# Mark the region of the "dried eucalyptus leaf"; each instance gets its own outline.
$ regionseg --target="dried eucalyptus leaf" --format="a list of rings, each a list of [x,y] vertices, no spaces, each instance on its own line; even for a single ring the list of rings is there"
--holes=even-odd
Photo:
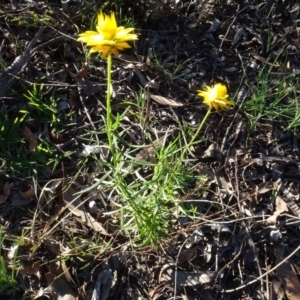
[[[216,275],[216,272],[210,271],[206,272],[192,273],[190,272],[176,271],[170,268],[166,270],[167,276],[169,276],[173,283],[175,283],[175,278],[178,285],[183,286],[190,286],[192,287],[210,283],[213,281]]]
[[[210,27],[207,31],[207,33],[210,33],[215,31],[218,30],[221,24],[220,19],[219,21],[216,17],[213,21],[211,26]]]
[[[168,105],[174,107],[179,107],[183,106],[183,103],[178,102],[172,99],[170,99],[157,95],[150,95],[151,99],[152,99],[158,103],[162,105]]]

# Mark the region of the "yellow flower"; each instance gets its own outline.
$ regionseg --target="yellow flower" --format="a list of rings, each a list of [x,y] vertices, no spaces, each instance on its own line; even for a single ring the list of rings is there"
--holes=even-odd
[[[126,48],[132,48],[126,41],[138,39],[136,34],[128,34],[135,29],[133,28],[116,27],[117,25],[114,13],[111,13],[111,15],[106,15],[101,12],[98,15],[98,23],[96,27],[96,31],[87,31],[83,33],[79,34],[79,38],[77,40],[87,44],[87,46],[92,46],[90,53],[97,52],[101,52],[104,59],[108,53],[114,54],[115,56],[119,56],[119,50],[122,50]]]
[[[226,99],[228,98],[227,89],[225,85],[219,83],[217,84],[216,84],[212,87],[205,87],[205,91],[203,91],[199,90],[198,96],[200,96],[204,98],[204,99],[203,103],[216,110],[222,109],[226,109],[231,105],[235,105],[235,101]]]

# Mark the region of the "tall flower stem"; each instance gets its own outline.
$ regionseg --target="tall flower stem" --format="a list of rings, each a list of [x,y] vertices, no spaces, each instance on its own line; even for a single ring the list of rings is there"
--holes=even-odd
[[[112,120],[111,101],[111,71],[112,61],[112,57],[111,53],[108,53],[107,58],[107,89],[106,108],[107,109],[106,116],[106,127],[109,146],[110,149],[113,155],[114,152],[113,146],[112,129]]]
[[[208,118],[211,113],[211,107],[209,107],[209,108],[201,123],[198,128],[196,132],[190,141],[182,152],[180,157],[179,162],[181,163],[187,151],[191,146],[194,142],[197,137],[201,131]]]
[[[170,176],[176,176],[176,171],[177,171],[179,166],[181,165],[183,160],[186,153],[194,142],[203,128],[203,127],[211,113],[212,108],[210,106],[207,112],[202,121],[197,129],[196,133],[195,133],[190,141],[183,150],[179,158],[176,162],[173,169],[174,173]]]

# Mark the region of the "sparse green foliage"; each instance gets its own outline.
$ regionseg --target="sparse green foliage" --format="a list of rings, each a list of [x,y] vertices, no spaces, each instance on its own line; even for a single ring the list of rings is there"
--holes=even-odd
[[[177,160],[182,160],[181,156],[183,149],[179,136],[169,143],[167,143],[167,135],[161,139],[159,145],[153,143],[152,151],[155,157],[151,160],[124,155],[122,149],[115,153],[117,158],[113,165],[104,165],[98,160],[99,168],[107,167],[114,172],[106,172],[102,179],[97,179],[93,188],[100,187],[102,189],[110,191],[110,200],[116,208],[111,211],[106,213],[106,215],[119,216],[119,225],[125,235],[131,238],[135,247],[142,247],[150,243],[155,248],[161,239],[168,236],[172,231],[176,223],[175,213],[179,211],[189,217],[189,208],[184,207],[180,199],[191,186],[196,182],[200,187],[203,182],[204,177],[195,176],[188,166],[188,161],[182,161],[179,165]]]
[[[18,285],[14,268],[14,264],[11,269],[10,271],[8,268],[8,262],[6,257],[5,259],[5,255],[3,252],[2,248],[6,239],[3,227],[0,227],[0,278],[0,294],[9,289],[16,289]],[[15,260],[14,258],[14,262],[15,264]]]
[[[0,125],[0,148],[1,156],[0,158],[2,169],[7,170],[13,173],[25,170],[24,169],[24,165],[28,166],[26,162],[26,144],[25,140],[22,136],[21,125],[24,120],[24,116],[10,116],[9,112],[3,107],[0,111],[1,124]]]
[[[37,176],[48,173],[47,167],[51,170],[55,169],[56,167],[63,158],[69,156],[72,152],[58,152],[53,147],[48,139],[37,139],[37,145],[35,149],[31,154],[28,150],[28,141],[24,133],[24,125],[29,124],[42,124],[44,130],[48,131],[48,128],[54,132],[59,132],[66,128],[61,124],[60,115],[57,109],[57,100],[54,99],[54,93],[48,98],[44,94],[43,86],[34,85],[32,90],[28,90],[28,94],[24,96],[28,99],[29,108],[21,110],[17,113],[8,112],[3,106],[0,110],[0,117],[1,121],[0,128],[0,147],[1,155],[0,160],[2,169],[12,175],[17,176],[21,174],[26,177]]]
[[[52,16],[53,12],[51,10],[47,13],[41,14],[41,15],[36,13],[33,11],[29,14],[24,15],[20,14],[15,15],[11,18],[11,22],[19,25],[32,26],[50,25],[52,26],[56,24],[56,18]]]
[[[290,129],[300,125],[300,115],[297,90],[299,89],[299,85],[296,80],[297,74],[293,73],[282,76],[271,76],[270,71],[271,73],[272,68],[270,68],[266,65],[260,72],[257,78],[257,86],[250,86],[251,94],[250,99],[244,103],[244,108],[246,112],[248,112],[252,128],[258,120],[266,120],[279,121],[285,124],[285,129]]]

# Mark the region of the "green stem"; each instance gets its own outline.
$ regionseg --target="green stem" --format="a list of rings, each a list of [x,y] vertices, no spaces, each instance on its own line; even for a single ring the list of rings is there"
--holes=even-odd
[[[176,176],[178,169],[182,163],[183,160],[186,153],[194,142],[195,140],[198,136],[203,127],[207,120],[211,112],[211,107],[209,107],[209,108],[201,123],[197,129],[196,133],[194,135],[190,141],[183,150],[179,158],[174,165],[173,170],[173,172],[171,172],[169,180],[172,180],[173,177]]]
[[[180,163],[182,162],[183,158],[187,151],[191,146],[194,142],[197,137],[202,129],[204,124],[205,124],[211,112],[211,107],[209,107],[209,108],[201,123],[198,128],[195,134],[190,141],[183,151],[180,157],[179,162]]]
[[[108,140],[110,151],[111,149],[112,155],[114,152],[113,146],[112,131],[112,121],[111,102],[111,71],[112,61],[112,57],[111,53],[108,53],[107,60],[107,95],[106,104],[107,112],[106,119],[106,123],[107,129],[106,127]]]

